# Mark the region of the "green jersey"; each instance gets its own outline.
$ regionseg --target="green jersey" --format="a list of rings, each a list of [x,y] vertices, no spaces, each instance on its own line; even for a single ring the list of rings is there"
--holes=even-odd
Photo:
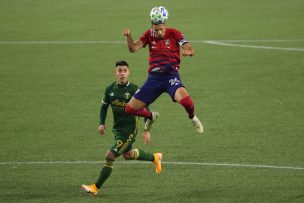
[[[124,133],[129,134],[137,131],[138,123],[138,117],[127,114],[124,111],[125,107],[130,100],[133,95],[137,90],[138,86],[134,84],[129,82],[123,85],[121,85],[116,82],[114,82],[106,88],[104,96],[102,102],[100,113],[100,124],[105,124],[105,121],[107,113],[108,106],[111,105],[112,110],[114,119],[113,130],[114,133]]]

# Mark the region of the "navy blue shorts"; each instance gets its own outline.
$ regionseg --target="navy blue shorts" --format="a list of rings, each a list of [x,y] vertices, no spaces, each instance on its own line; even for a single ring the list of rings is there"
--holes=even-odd
[[[165,75],[162,73],[150,73],[146,81],[142,87],[134,94],[134,98],[135,98],[147,104],[148,105],[154,102],[162,93],[167,92],[171,97],[174,102],[174,96],[177,89],[184,86],[181,82],[180,77],[178,73]]]

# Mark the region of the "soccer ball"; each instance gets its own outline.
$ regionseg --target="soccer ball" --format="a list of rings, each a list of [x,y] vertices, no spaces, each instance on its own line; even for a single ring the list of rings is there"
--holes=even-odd
[[[160,7],[156,7],[152,8],[151,13],[150,11],[151,22],[154,24],[161,24],[165,23],[168,19],[169,13],[168,15],[168,11],[162,6],[158,6]]]

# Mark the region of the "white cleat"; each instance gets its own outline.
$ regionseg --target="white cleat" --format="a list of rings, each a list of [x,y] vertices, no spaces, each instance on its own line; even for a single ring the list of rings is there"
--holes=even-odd
[[[199,119],[195,116],[192,118],[192,123],[196,129],[197,133],[203,134],[201,133],[203,133],[203,126]]]
[[[160,117],[160,114],[157,112],[152,112],[152,120],[148,119],[146,121],[144,126],[144,130],[149,131],[151,128],[154,121]]]

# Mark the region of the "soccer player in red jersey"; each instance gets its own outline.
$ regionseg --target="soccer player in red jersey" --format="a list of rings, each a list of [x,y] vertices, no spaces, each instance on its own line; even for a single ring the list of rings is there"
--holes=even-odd
[[[180,67],[180,46],[182,49],[182,56],[194,56],[195,52],[190,43],[186,40],[181,32],[176,29],[167,27],[165,24],[168,18],[168,12],[164,7],[160,6],[161,7],[156,7],[151,10],[150,15],[152,24],[151,28],[144,32],[144,33],[136,42],[132,39],[130,30],[126,28],[123,30],[123,34],[126,38],[129,50],[132,53],[136,52],[140,49],[146,47],[148,44],[149,50],[149,65],[148,72],[149,74],[147,79],[143,86],[135,93],[125,109],[125,112],[131,114],[148,118],[144,128],[150,129],[153,122],[159,115],[148,111],[144,107],[154,102],[163,92],[167,92],[171,97],[174,102],[179,102],[185,109],[187,113],[198,133],[203,133],[203,127],[200,121],[196,116],[194,112],[194,104],[186,89],[182,83],[178,71]]]

